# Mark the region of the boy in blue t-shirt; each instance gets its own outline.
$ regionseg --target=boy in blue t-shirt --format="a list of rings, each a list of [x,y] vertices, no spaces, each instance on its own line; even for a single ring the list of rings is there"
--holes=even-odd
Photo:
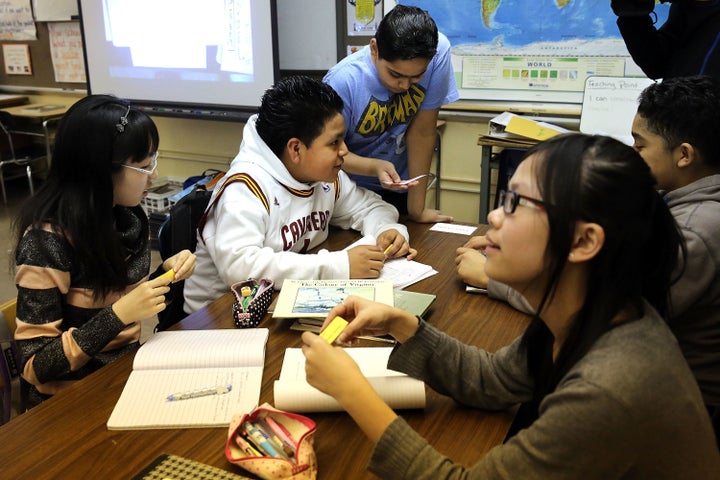
[[[452,217],[442,214],[437,210],[425,208],[426,177],[406,191],[391,191],[394,182],[415,177],[429,172],[437,137],[436,124],[440,107],[459,99],[450,58],[450,43],[444,35],[438,33],[437,26],[427,12],[415,7],[398,5],[385,15],[369,45],[335,65],[323,79],[340,94],[344,102],[343,114],[347,128],[345,140],[350,152],[346,157],[344,168],[359,185],[375,191],[398,208],[401,214],[408,213],[411,220],[422,222],[452,221]]]

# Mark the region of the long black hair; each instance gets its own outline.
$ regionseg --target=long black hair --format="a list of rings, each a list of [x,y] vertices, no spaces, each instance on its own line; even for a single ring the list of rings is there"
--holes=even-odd
[[[546,394],[554,390],[560,380],[587,352],[600,337],[615,326],[613,322],[619,313],[627,309],[642,314],[644,298],[666,319],[670,312],[669,287],[682,271],[677,264],[686,255],[683,238],[669,210],[654,187],[655,181],[648,166],[633,149],[609,137],[568,134],[543,142],[527,152],[536,159],[534,174],[547,211],[549,226],[549,236],[546,252],[549,281],[536,314],[521,340],[527,351],[528,368],[535,380],[534,400],[531,404],[529,420],[536,417],[538,404]],[[601,251],[590,261],[587,295],[554,362],[552,357],[553,337],[541,319],[543,307],[552,301],[571,249],[576,221],[595,222],[604,229],[605,237]]]
[[[75,259],[87,271],[97,297],[127,287],[126,257],[115,228],[115,219],[114,204],[112,175],[120,170],[126,161],[141,162],[158,149],[159,136],[155,124],[145,113],[133,108],[118,98],[107,95],[90,95],[76,102],[63,117],[56,133],[53,155],[47,179],[34,195],[24,203],[14,225],[16,233],[16,251],[20,240],[28,228],[40,228],[47,224],[72,245]],[[133,207],[144,221],[142,226],[140,251],[144,251],[148,240],[147,218],[140,207]]]

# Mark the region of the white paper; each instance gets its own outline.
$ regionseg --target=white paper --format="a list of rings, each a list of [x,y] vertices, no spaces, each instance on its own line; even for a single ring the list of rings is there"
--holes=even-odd
[[[390,280],[393,284],[393,288],[404,288],[438,273],[438,272],[428,265],[402,257],[393,259],[387,260],[377,280]],[[363,237],[344,249],[346,251],[360,245],[376,245],[376,240],[374,236],[368,235]]]
[[[471,235],[477,230],[477,226],[472,226],[450,223],[436,223],[428,230],[434,231],[438,231],[448,233],[453,233],[467,235]]]
[[[426,401],[424,383],[405,374],[391,370],[386,367],[392,347],[358,347],[344,349],[355,361],[363,374],[376,391],[392,409],[405,409],[424,408]],[[287,348],[279,378],[274,385],[274,405],[279,409],[297,412],[342,411],[340,404],[333,398],[319,391],[307,383],[305,375],[305,358],[300,348]]]

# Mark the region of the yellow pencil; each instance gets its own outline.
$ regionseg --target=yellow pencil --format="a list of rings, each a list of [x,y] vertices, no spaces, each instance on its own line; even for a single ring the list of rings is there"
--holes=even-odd
[[[387,255],[390,250],[393,246],[392,242],[391,244],[389,244],[386,248],[383,253],[385,254],[383,255]]]

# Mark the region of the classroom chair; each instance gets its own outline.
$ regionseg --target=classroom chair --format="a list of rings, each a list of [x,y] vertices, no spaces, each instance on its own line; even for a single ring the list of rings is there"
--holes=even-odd
[[[21,363],[20,353],[13,338],[16,326],[16,309],[17,299],[16,298],[6,302],[0,306],[0,376],[3,407],[2,424],[9,422],[11,415],[13,377],[18,375],[18,369]]]
[[[0,153],[0,189],[2,190],[3,202],[7,205],[7,197],[5,181],[23,177],[27,177],[29,187],[31,195],[34,194],[34,187],[32,173],[32,167],[34,163],[48,158],[49,147],[44,149],[42,146],[33,144],[28,147],[22,148],[16,148],[13,138],[14,119],[9,112],[0,111],[0,127],[5,137],[3,140],[7,143],[7,147],[5,151]]]

